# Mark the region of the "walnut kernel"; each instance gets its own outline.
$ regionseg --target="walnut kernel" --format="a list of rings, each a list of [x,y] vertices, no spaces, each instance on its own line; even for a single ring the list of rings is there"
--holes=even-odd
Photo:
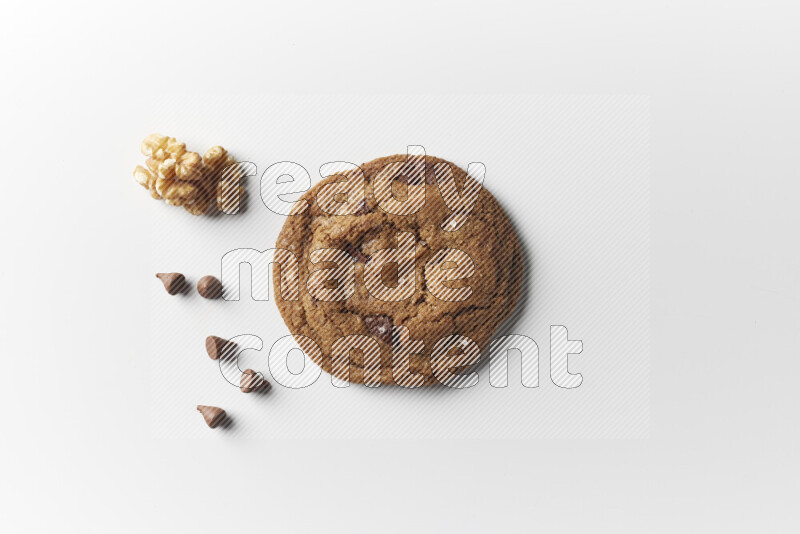
[[[145,167],[137,165],[133,174],[137,182],[148,190],[153,198],[162,199],[170,205],[181,206],[192,214],[199,215],[219,210],[229,213],[236,213],[243,190],[239,185],[241,174],[234,158],[222,147],[216,146],[208,150],[203,158],[196,152],[187,151],[186,145],[173,138],[159,134],[151,134],[144,139],[141,145],[141,151],[147,158]]]

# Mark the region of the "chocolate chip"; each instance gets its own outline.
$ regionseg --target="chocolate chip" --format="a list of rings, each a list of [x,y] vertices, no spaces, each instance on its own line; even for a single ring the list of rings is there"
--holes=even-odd
[[[436,179],[434,170],[434,166],[431,164],[426,166],[426,178],[425,180],[427,185],[433,185],[436,183]]]
[[[185,286],[185,278],[183,274],[179,273],[157,273],[155,276],[161,280],[168,294],[174,295],[182,291]]]
[[[197,409],[203,416],[207,424],[210,428],[214,428],[220,424],[226,417],[226,412],[221,408],[213,406],[197,405]]]
[[[362,200],[354,214],[354,215],[359,216],[369,213],[369,208],[366,199],[362,199]]]
[[[416,171],[411,176],[403,174],[396,177],[395,180],[398,183],[409,185],[422,185],[422,179]],[[425,182],[432,183],[434,182],[428,182],[429,179],[426,172]],[[431,171],[432,173],[432,167],[430,167]]]
[[[208,299],[218,299],[222,294],[222,285],[220,281],[213,276],[208,275],[203,277],[198,281],[197,288],[198,291],[201,296]]]
[[[370,335],[391,345],[392,339],[392,327],[393,323],[392,318],[386,315],[378,315],[376,316],[365,316],[363,319],[368,332]]]
[[[243,374],[240,380],[240,390],[245,393],[249,393],[255,391],[268,388],[271,385],[264,379],[260,373],[257,373],[251,369],[246,369]]]
[[[351,244],[347,244],[345,247],[345,251],[349,253],[357,262],[365,263],[370,258],[361,252],[360,248],[355,246]]]
[[[209,356],[212,360],[218,360],[221,356],[223,358],[232,356],[236,352],[237,344],[216,336],[208,336],[206,339],[206,349]]]

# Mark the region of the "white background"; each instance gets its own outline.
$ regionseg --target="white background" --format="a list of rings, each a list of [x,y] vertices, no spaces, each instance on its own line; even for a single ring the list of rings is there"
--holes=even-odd
[[[383,10],[375,2],[308,5],[299,2],[253,7],[235,4],[25,4],[6,9],[0,22],[2,153],[5,202],[2,217],[4,259],[3,342],[0,527],[9,531],[217,531],[224,529],[359,531],[650,531],[797,531],[798,442],[795,385],[800,309],[797,194],[798,92],[796,9],[791,2],[727,2],[675,2],[655,8],[642,2],[563,2],[555,6],[407,3]],[[637,440],[378,440],[156,439],[151,436],[149,335],[136,327],[150,311],[126,298],[150,293],[153,279],[132,274],[150,271],[151,232],[130,203],[129,162],[141,133],[129,127],[141,105],[164,93],[201,95],[334,92],[407,93],[645,94],[651,96],[651,273],[650,438]]]
[[[142,291],[128,291],[124,297],[131,308],[147,310],[148,318],[133,314],[124,326],[148,335],[153,436],[217,439],[296,437],[313,438],[504,438],[527,437],[641,438],[649,435],[649,148],[649,105],[647,97],[612,97],[493,95],[320,95],[238,97],[157,97],[131,115],[126,127],[143,135],[155,127],[195,141],[189,146],[220,141],[259,166],[256,175],[244,181],[248,194],[244,211],[234,216],[201,219],[154,201],[123,171],[125,193],[118,204],[148,232],[145,246],[149,256],[145,271],[130,270],[129,279],[146,279]],[[240,300],[208,302],[196,293],[170,298],[152,273],[164,271],[183,271],[193,281],[210,272],[221,278],[221,259],[227,252],[243,248],[262,250],[274,247],[286,217],[269,211],[259,195],[261,176],[271,164],[290,158],[307,168],[315,183],[325,161],[349,160],[360,163],[380,154],[405,153],[408,139],[463,166],[478,159],[487,167],[484,186],[499,199],[519,232],[527,271],[520,304],[500,333],[525,335],[539,344],[539,389],[521,387],[519,355],[510,357],[509,387],[500,390],[489,383],[489,366],[479,368],[479,383],[470,390],[334,387],[326,374],[304,389],[274,388],[269,397],[245,396],[222,377],[219,366],[205,356],[204,339],[209,333],[229,338],[244,334],[260,337],[263,349],[241,354],[238,367],[255,369],[269,378],[282,372],[267,360],[274,343],[290,334],[273,301],[253,301],[249,285],[267,285],[265,272],[242,267]],[[570,358],[569,371],[585,376],[585,383],[575,390],[560,389],[550,378],[550,325],[565,325],[572,339],[583,341],[583,350]],[[224,406],[233,423],[224,436],[208,432],[192,411],[198,403]],[[137,141],[132,140],[124,171],[141,162]]]

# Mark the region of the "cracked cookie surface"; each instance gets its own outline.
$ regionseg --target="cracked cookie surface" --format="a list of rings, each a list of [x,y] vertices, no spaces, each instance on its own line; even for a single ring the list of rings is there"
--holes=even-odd
[[[296,206],[306,206],[299,213],[288,217],[278,237],[276,248],[290,250],[298,260],[300,291],[298,300],[285,300],[281,294],[279,263],[273,265],[273,290],[281,315],[303,351],[327,372],[351,382],[363,383],[369,370],[380,384],[395,384],[392,353],[392,327],[407,327],[411,339],[424,341],[424,350],[416,351],[408,358],[409,371],[424,378],[424,385],[435,384],[431,362],[432,349],[440,339],[456,334],[472,338],[482,353],[499,326],[511,313],[518,300],[523,270],[519,241],[510,221],[497,201],[487,190],[481,189],[476,202],[465,223],[456,231],[443,231],[442,224],[452,213],[445,203],[436,180],[441,164],[449,164],[458,187],[463,192],[467,174],[455,165],[435,157],[425,156],[424,205],[416,213],[405,215],[387,213],[377,205],[373,191],[376,176],[388,165],[406,163],[407,155],[395,155],[374,160],[360,166],[364,179],[364,197],[346,200],[359,203],[345,215],[331,215],[330,199],[319,193],[328,185],[338,183],[359,184],[360,178],[354,170],[324,179],[303,195]],[[386,301],[373,297],[363,279],[365,263],[377,250],[397,248],[400,233],[410,233],[414,236],[413,293],[400,301]],[[332,301],[316,298],[307,286],[309,275],[323,268],[336,267],[337,263],[312,262],[311,252],[322,249],[345,250],[355,260],[355,288],[350,298]],[[436,297],[427,285],[425,267],[438,251],[456,248],[468,255],[474,265],[474,273],[463,281],[449,283],[452,288],[470,286],[471,294],[466,300],[450,302]],[[354,350],[349,353],[349,366],[332,365],[333,345],[339,338],[355,334],[372,336],[380,348],[380,369],[366,368],[363,351]],[[398,285],[398,277],[413,275],[389,267],[380,272],[386,286]],[[410,196],[408,180],[401,176],[394,180],[392,190],[398,200]],[[316,342],[318,350],[306,338]]]

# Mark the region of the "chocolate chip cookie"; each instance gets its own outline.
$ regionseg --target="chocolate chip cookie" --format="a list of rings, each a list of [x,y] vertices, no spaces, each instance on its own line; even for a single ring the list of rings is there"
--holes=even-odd
[[[281,292],[281,276],[296,275],[276,261],[273,267],[274,295],[283,319],[305,353],[327,372],[345,381],[370,384],[430,385],[442,380],[437,370],[444,367],[459,372],[475,362],[474,357],[484,350],[501,323],[510,315],[519,298],[523,267],[519,242],[511,223],[496,199],[464,170],[444,160],[429,156],[396,155],[380,158],[322,180],[299,199],[279,234],[276,248],[290,251],[296,257],[300,291],[297,300],[286,300]]]

